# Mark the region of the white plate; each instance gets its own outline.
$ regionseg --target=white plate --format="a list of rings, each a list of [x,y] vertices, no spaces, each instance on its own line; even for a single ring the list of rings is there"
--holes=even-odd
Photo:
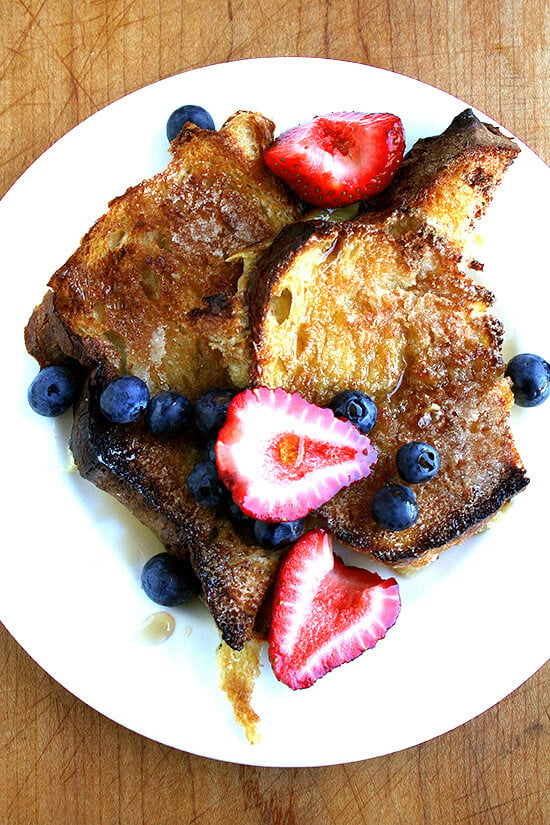
[[[269,115],[281,130],[318,114],[338,110],[393,111],[403,118],[409,147],[419,136],[439,133],[465,105],[449,95],[411,79],[367,66],[326,60],[276,58],[212,66],[164,80],[112,104],[71,131],[33,164],[0,203],[0,223],[5,305],[2,328],[3,422],[4,532],[0,586],[0,616],[11,633],[46,671],[85,702],[126,727],[174,747],[224,760],[271,766],[311,766],[360,760],[405,748],[452,729],[493,705],[538,669],[548,657],[549,601],[542,589],[550,580],[547,526],[550,404],[535,409],[513,411],[513,427],[532,482],[486,534],[444,554],[441,560],[416,576],[400,579],[403,607],[398,623],[377,648],[325,677],[310,689],[295,693],[275,681],[266,659],[253,701],[262,718],[262,743],[251,747],[234,721],[230,706],[218,688],[214,655],[219,636],[202,604],[175,609],[176,633],[162,645],[146,646],[135,629],[155,609],[139,588],[142,561],[161,548],[153,537],[109,497],[67,470],[70,414],[55,422],[31,414],[25,394],[36,367],[23,348],[23,328],[34,305],[40,301],[50,274],[68,257],[89,225],[104,211],[109,198],[164,166],[168,158],[164,128],[169,112],[183,103],[198,103],[210,110],[219,126],[234,109],[253,109]],[[498,294],[497,310],[506,327],[506,356],[519,350],[550,354],[546,192],[550,184],[550,170],[524,146],[521,155],[507,175],[484,223],[486,241],[478,254],[488,263],[482,278]]]

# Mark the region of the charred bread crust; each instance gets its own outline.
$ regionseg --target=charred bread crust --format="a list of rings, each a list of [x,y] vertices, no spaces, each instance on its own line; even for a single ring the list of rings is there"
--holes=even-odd
[[[335,538],[351,548],[368,553],[377,561],[393,566],[419,566],[428,561],[431,554],[437,554],[464,540],[485,528],[489,520],[515,495],[525,488],[529,483],[524,467],[511,466],[498,487],[492,490],[488,496],[472,502],[466,507],[449,514],[444,523],[437,525],[433,530],[422,535],[417,543],[401,552],[397,551],[391,547],[391,542],[386,549],[376,549],[376,533],[371,536],[364,534],[350,532],[340,521],[329,516],[325,522]]]
[[[93,367],[98,360],[90,355],[90,345],[70,331],[56,310],[55,293],[48,291],[40,304],[34,310],[25,329],[25,343],[27,350],[38,362],[41,368],[53,364],[67,364],[77,362],[86,367]]]
[[[185,441],[164,441],[155,438],[140,425],[117,426],[105,421],[98,410],[98,394],[105,381],[97,373],[86,385],[76,408],[70,446],[80,474],[101,489],[111,494],[157,535],[169,551],[177,555],[188,554],[201,584],[207,605],[226,642],[235,649],[240,649],[251,635],[256,615],[275,574],[278,562],[277,555],[245,543],[234,531],[229,521],[223,514],[196,502],[188,490],[186,481],[191,468],[201,457],[200,448]]]
[[[42,361],[70,357],[88,367],[100,366],[114,374],[131,372],[146,380],[151,390],[176,389],[193,398],[208,389],[206,375],[210,372],[213,385],[227,378],[218,353],[211,350],[206,340],[186,324],[185,314],[203,306],[204,297],[221,293],[233,295],[242,268],[228,259],[240,249],[272,237],[283,226],[302,215],[302,207],[288,188],[265,167],[262,154],[273,138],[274,124],[259,113],[241,112],[230,118],[219,131],[211,131],[188,125],[170,146],[173,157],[165,170],[131,188],[110,202],[108,211],[93,224],[69,260],[54,273],[49,283],[54,297],[48,299],[48,309],[30,323],[27,338],[30,351]]]

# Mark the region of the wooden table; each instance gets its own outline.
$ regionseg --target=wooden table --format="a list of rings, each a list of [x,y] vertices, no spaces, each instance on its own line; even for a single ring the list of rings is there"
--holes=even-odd
[[[345,766],[294,770],[263,769],[229,765],[181,753],[130,733],[83,705],[45,674],[2,628],[0,640],[0,825],[27,823],[34,825],[217,823],[292,825],[296,823],[393,823],[542,825],[550,820],[550,664],[543,668],[515,693],[477,719],[433,741],[391,756]],[[278,55],[303,55],[345,59],[384,67],[431,83],[468,101],[506,125],[550,162],[550,35],[548,2],[431,0],[306,0],[20,0],[0,0],[1,157],[0,193],[4,193],[32,161],[75,124],[117,98],[156,80],[196,66],[241,58]]]

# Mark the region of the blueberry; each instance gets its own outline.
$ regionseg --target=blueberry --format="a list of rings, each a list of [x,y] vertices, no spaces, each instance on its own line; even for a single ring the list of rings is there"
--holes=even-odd
[[[409,483],[421,483],[427,481],[435,476],[439,470],[440,462],[439,455],[436,449],[431,445],[421,442],[410,442],[400,447],[396,454],[396,466],[400,477],[405,481]]]
[[[170,142],[179,134],[184,125],[188,122],[193,123],[203,129],[215,130],[215,125],[213,119],[207,110],[200,106],[190,104],[182,106],[174,111],[167,120],[166,131],[167,137]]]
[[[198,502],[213,507],[217,506],[223,500],[227,493],[226,489],[219,478],[215,463],[210,461],[201,461],[194,466],[189,475],[188,480],[188,486],[191,493]]]
[[[189,562],[164,552],[154,556],[147,561],[142,569],[141,580],[142,587],[149,598],[156,603],[166,606],[173,606],[185,603],[190,599],[196,588],[196,581]]]
[[[194,416],[195,422],[199,430],[205,435],[216,436],[218,432],[224,424],[226,418],[229,405],[231,401],[238,392],[234,390],[216,388],[208,392],[197,399],[194,409]]]
[[[228,504],[228,510],[230,518],[233,523],[238,526],[244,527],[252,524],[254,520],[243,512],[233,500],[230,500]]]
[[[156,436],[170,438],[181,434],[190,423],[192,412],[191,404],[185,396],[179,393],[166,391],[155,395],[149,402],[146,412],[146,420],[149,430]]]
[[[254,521],[254,534],[256,539],[263,548],[270,550],[278,549],[295,541],[303,534],[304,524],[303,518],[299,520],[275,523],[259,521],[259,520]]]
[[[216,459],[215,448],[216,440],[217,439],[213,438],[208,440],[204,448],[203,452],[205,460],[210,461],[216,463]]]
[[[339,393],[333,398],[329,405],[336,417],[349,420],[361,433],[366,434],[370,432],[376,423],[377,417],[377,410],[375,402],[366,394],[357,390],[347,390]]]
[[[39,372],[29,387],[27,397],[30,405],[34,412],[44,416],[53,417],[58,416],[66,411],[74,403],[79,387],[79,383],[74,372],[65,366],[53,366],[46,367]]]
[[[418,506],[414,491],[402,484],[390,484],[379,489],[374,493],[372,504],[372,515],[376,522],[383,528],[394,531],[404,530],[413,525],[418,516]]]
[[[527,353],[514,356],[508,363],[505,374],[511,379],[515,403],[523,407],[534,407],[544,402],[550,396],[550,364],[540,356]]]
[[[129,375],[113,380],[102,392],[100,398],[100,408],[105,418],[112,422],[123,424],[134,422],[138,420],[146,410],[149,399],[149,394],[147,386],[141,379]]]

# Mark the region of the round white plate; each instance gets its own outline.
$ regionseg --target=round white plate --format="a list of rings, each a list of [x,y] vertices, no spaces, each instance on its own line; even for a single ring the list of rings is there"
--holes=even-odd
[[[294,693],[274,679],[266,659],[253,701],[261,717],[261,743],[251,747],[234,721],[230,705],[217,686],[215,652],[220,636],[201,603],[173,610],[177,630],[166,643],[150,647],[139,640],[138,624],[155,610],[138,585],[143,560],[161,549],[157,541],[116,503],[68,469],[69,413],[56,422],[31,414],[25,392],[37,369],[23,347],[23,329],[33,307],[41,300],[50,274],[63,263],[110,198],[167,164],[165,120],[182,103],[200,103],[212,113],[218,126],[236,109],[259,110],[275,120],[279,131],[330,110],[394,111],[404,120],[408,147],[420,136],[439,133],[466,104],[442,92],[406,77],[362,65],[317,59],[277,58],[216,65],[164,80],[119,100],[75,128],[36,161],[0,203],[0,228],[4,283],[3,338],[3,544],[0,583],[0,617],[14,637],[45,670],[82,700],[128,728],[174,747],[224,760],[270,766],[315,766],[364,759],[412,746],[462,724],[500,700],[544,663],[549,653],[549,601],[543,590],[550,580],[550,556],[546,534],[550,405],[513,412],[513,427],[532,482],[487,533],[454,549],[416,576],[400,578],[403,608],[396,626],[376,649],[323,678],[311,689]],[[507,175],[483,224],[485,242],[476,255],[487,263],[482,278],[498,295],[497,311],[506,328],[506,356],[521,350],[550,354],[546,192],[550,184],[550,169],[524,146],[521,155]],[[363,558],[347,552],[360,565]]]

